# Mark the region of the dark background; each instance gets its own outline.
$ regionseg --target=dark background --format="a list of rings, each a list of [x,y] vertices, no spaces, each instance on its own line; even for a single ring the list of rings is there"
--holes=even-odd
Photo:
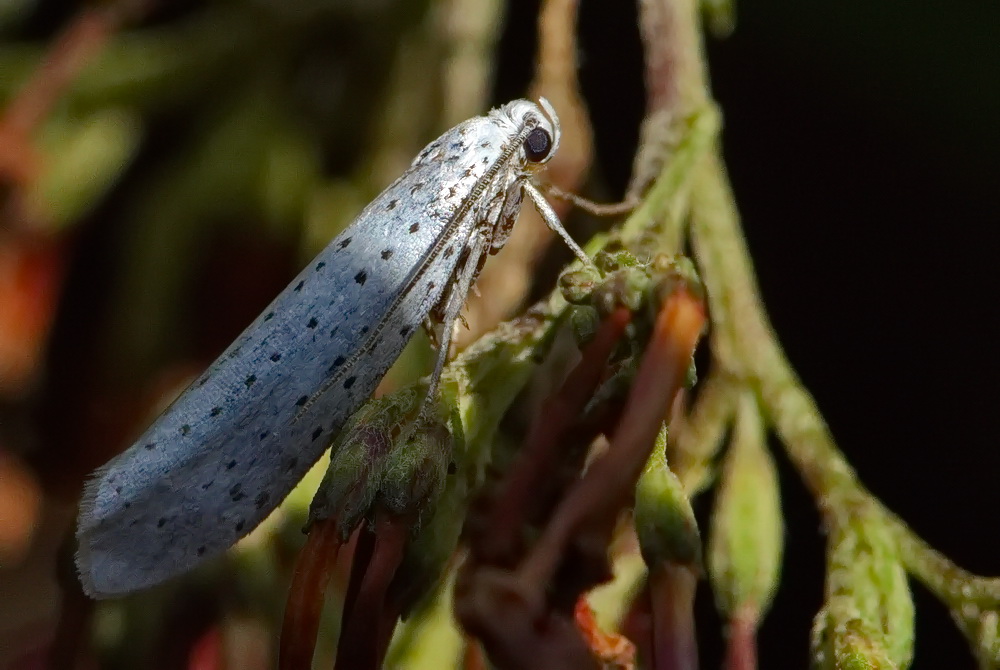
[[[725,114],[724,150],[765,301],[785,350],[865,484],[934,546],[966,568],[982,574],[1000,574],[997,518],[1000,459],[995,426],[1000,389],[998,277],[997,189],[1000,162],[1000,4],[968,0],[955,2],[746,0],[737,4],[737,31],[727,40],[708,39],[713,88]],[[599,160],[615,195],[625,188],[642,107],[641,53],[633,2],[583,2],[581,10],[581,78],[596,129]],[[761,668],[808,667],[808,629],[822,600],[823,541],[814,504],[786,459],[779,459],[787,528],[782,584],[759,637]],[[916,668],[975,667],[965,643],[942,605],[917,585]],[[500,61],[497,101],[515,97],[529,78],[536,2],[518,2],[511,8]],[[703,588],[698,601],[704,668],[718,667],[722,643],[708,588]]]

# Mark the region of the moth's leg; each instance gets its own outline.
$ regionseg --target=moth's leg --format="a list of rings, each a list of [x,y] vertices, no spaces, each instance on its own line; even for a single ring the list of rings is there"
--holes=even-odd
[[[561,237],[579,259],[587,266],[593,266],[592,262],[564,228],[554,210],[538,189],[531,183],[525,180],[523,188],[548,226],[552,230]]]
[[[519,184],[515,183],[512,187],[507,189],[506,193],[502,193],[502,201],[496,202],[491,209],[491,213],[488,219],[498,221],[492,231],[489,254],[493,255],[499,252],[507,242],[521,209],[523,194]]]
[[[441,328],[439,336],[439,344],[436,362],[427,390],[427,399],[431,398],[435,392],[442,371],[449,358],[449,352],[455,324],[461,317],[461,312],[473,282],[478,273],[480,262],[486,256],[489,246],[489,236],[481,233],[476,236],[465,261],[458,271],[444,307],[444,312],[440,319]]]
[[[441,324],[445,321],[447,310],[457,286],[457,277],[464,268],[467,262],[471,249],[468,245],[462,252],[456,266],[456,276],[444,290],[436,303],[428,313],[423,322],[423,326],[433,346],[439,349],[440,336],[439,332]],[[478,274],[478,270],[473,278],[473,289],[475,279]],[[458,316],[464,323],[464,317]]]
[[[430,343],[434,348],[438,348],[440,339],[438,329],[441,319],[437,314],[441,309],[442,303],[439,302],[437,306],[424,318],[422,325]]]
[[[583,197],[561,189],[551,184],[545,184],[542,189],[551,197],[569,202],[575,206],[596,216],[616,216],[630,213],[638,206],[639,200],[633,196],[628,196],[624,201],[616,203],[598,203]]]

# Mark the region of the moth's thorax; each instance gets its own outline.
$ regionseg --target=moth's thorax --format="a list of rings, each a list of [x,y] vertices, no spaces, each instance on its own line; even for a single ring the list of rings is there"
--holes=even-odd
[[[456,126],[425,147],[415,159],[412,166],[432,163],[439,165],[451,165],[483,175],[486,171],[479,164],[487,168],[497,161],[503,161],[506,167],[524,176],[531,174],[557,150],[560,137],[559,123],[554,111],[549,110],[548,114],[536,103],[526,100],[516,100],[492,111],[487,115],[470,119]],[[542,128],[552,137],[552,146],[547,157],[543,161],[529,160],[521,143],[524,139],[525,131],[534,128]]]

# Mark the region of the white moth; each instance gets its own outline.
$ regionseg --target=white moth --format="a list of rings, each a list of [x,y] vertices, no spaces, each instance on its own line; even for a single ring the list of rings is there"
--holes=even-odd
[[[526,193],[547,222],[586,263],[586,257],[561,226],[555,214],[530,178],[556,152],[560,137],[559,121],[550,104],[543,98],[537,103],[520,99],[454,127],[423,149],[407,171],[364,209],[354,222],[322,251],[216,361],[145,431],[132,447],[96,471],[86,485],[80,507],[77,562],[84,590],[93,597],[111,597],[154,585],[226,550],[260,523],[279,504],[324,451],[333,436],[370,395],[412,335],[432,313],[439,324],[439,354],[428,393],[432,393],[448,354],[453,326],[485,258],[504,246]]]

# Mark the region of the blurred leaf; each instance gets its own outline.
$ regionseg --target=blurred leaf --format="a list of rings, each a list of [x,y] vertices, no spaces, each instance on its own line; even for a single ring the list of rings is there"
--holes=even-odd
[[[45,125],[37,143],[46,158],[43,173],[26,195],[30,218],[35,218],[55,228],[63,228],[76,222],[99,202],[100,198],[110,190],[136,153],[142,134],[141,121],[137,115],[123,109],[108,108],[93,114],[82,120],[56,116]]]

